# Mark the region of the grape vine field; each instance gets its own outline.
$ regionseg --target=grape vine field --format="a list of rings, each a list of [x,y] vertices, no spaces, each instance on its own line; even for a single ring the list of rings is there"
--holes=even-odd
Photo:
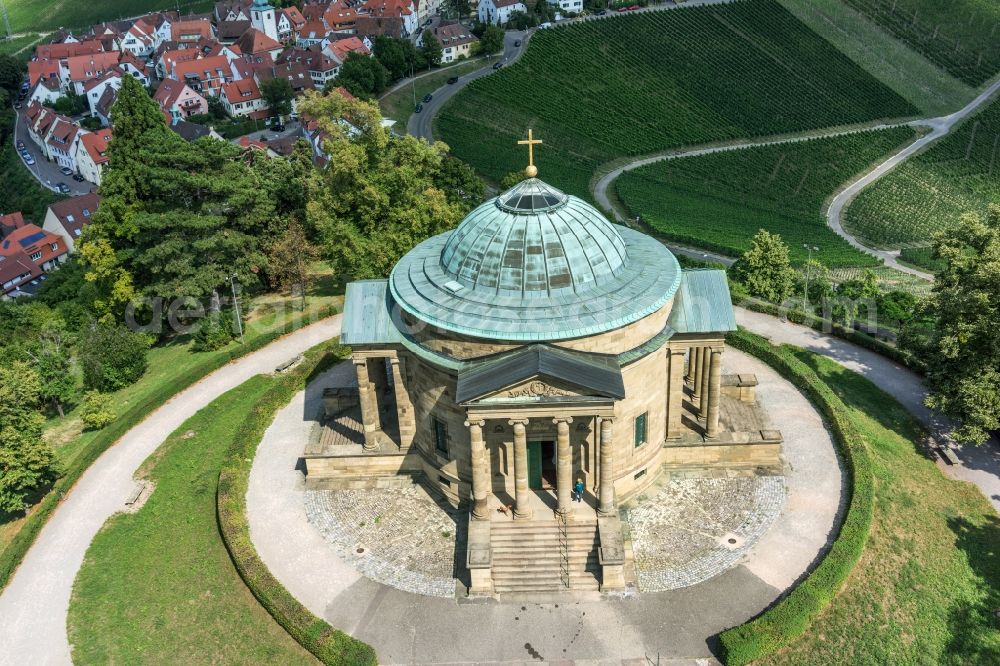
[[[970,85],[978,86],[1000,73],[1000,2],[994,0],[852,0],[843,0],[846,4],[863,13],[885,30],[960,80]]]
[[[994,101],[981,113],[967,119],[947,136],[932,144],[923,152],[912,157],[860,192],[845,214],[844,221],[845,228],[865,243],[874,247],[891,248],[928,246],[933,233],[955,223],[966,212],[984,212],[990,203],[1000,203],[1000,101]],[[915,254],[911,261],[920,262],[919,255]]]
[[[619,157],[646,154],[680,146],[770,135],[916,115],[918,110],[854,63],[772,0],[744,0],[722,5],[694,7],[593,20],[535,32],[526,52],[514,65],[471,83],[444,108],[436,120],[436,135],[449,144],[455,154],[495,181],[525,166],[526,156],[514,143],[530,128],[546,143],[535,153],[542,178],[577,195],[585,195],[596,167]]]
[[[748,248],[751,237],[761,228],[779,234],[790,247],[793,262],[802,263],[808,255],[802,244],[820,248],[813,256],[829,267],[874,266],[878,260],[853,248],[828,227],[823,214],[824,203],[846,181],[916,137],[912,129],[904,127],[805,141],[742,149],[658,162],[623,174],[615,182],[618,197],[632,216],[640,215],[645,223],[667,238],[736,256]]]

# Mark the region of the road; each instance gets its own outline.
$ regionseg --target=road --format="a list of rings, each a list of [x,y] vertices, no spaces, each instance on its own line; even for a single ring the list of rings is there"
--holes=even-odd
[[[434,140],[432,127],[433,119],[443,105],[471,81],[493,73],[492,67],[498,60],[508,65],[514,62],[525,50],[533,30],[527,31],[512,31],[505,33],[504,48],[503,54],[495,57],[491,64],[487,65],[480,69],[460,77],[457,83],[443,86],[433,93],[433,98],[430,102],[423,104],[423,112],[412,114],[407,124],[407,133],[425,139],[430,142]],[[514,46],[520,40],[521,46]]]
[[[59,170],[59,165],[55,162],[48,161],[40,147],[30,139],[23,109],[17,111],[17,119],[13,139],[15,146],[18,140],[23,141],[26,150],[31,154],[35,161],[35,165],[30,167],[18,156],[23,167],[29,171],[43,187],[56,192],[55,185],[61,182],[66,184],[71,189],[70,196],[76,196],[88,193],[97,187],[93,184],[85,181],[81,182],[74,181],[71,176],[65,176]]]

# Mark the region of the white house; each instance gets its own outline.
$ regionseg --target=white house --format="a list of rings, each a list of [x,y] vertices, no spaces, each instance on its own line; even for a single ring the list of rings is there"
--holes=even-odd
[[[249,116],[257,113],[259,118],[267,107],[256,82],[253,78],[249,78],[234,81],[223,86],[222,93],[220,97],[227,112],[231,116]]]
[[[511,14],[518,11],[527,13],[527,9],[524,3],[519,0],[479,0],[478,7],[478,20],[482,23],[489,23],[497,25],[505,25],[509,19]]]
[[[460,23],[444,24],[433,29],[432,33],[441,45],[442,51],[442,63],[450,63],[462,57],[470,57],[472,45],[479,40],[468,29]],[[417,47],[423,47],[423,33],[417,39]]]
[[[121,49],[133,54],[134,56],[143,58],[151,56],[161,41],[156,28],[148,23],[143,19],[138,19],[126,33],[121,42]]]
[[[108,160],[106,153],[112,134],[110,127],[93,132],[89,132],[82,135],[78,143],[76,153],[76,162],[78,171],[87,181],[97,185],[101,185],[103,169]]]
[[[100,76],[86,83],[84,87],[89,108],[92,115],[97,115],[97,106],[105,91],[109,86],[113,88],[117,91],[121,88],[122,83],[121,74],[115,70],[109,70]]]
[[[60,90],[60,83],[58,78],[46,78],[40,79],[31,92],[29,98],[29,102],[36,102],[40,104],[53,104],[62,94]]]
[[[80,138],[86,132],[68,118],[60,116],[53,125],[49,133],[45,148],[49,158],[57,162],[59,166],[69,168],[75,172],[77,168],[76,155]]]
[[[578,13],[583,10],[583,4],[582,0],[548,0],[549,4],[559,7],[562,11]]]
[[[43,230],[62,237],[66,246],[70,252],[74,251],[76,240],[80,237],[83,227],[89,225],[93,214],[98,208],[100,201],[99,195],[92,193],[70,198],[53,204],[48,207],[42,228]]]
[[[277,41],[279,37],[275,8],[266,0],[255,0],[250,12],[251,16],[251,25],[256,29],[262,32],[271,39]]]

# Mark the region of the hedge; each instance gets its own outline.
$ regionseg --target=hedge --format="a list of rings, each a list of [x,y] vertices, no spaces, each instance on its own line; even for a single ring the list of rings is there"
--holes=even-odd
[[[306,353],[304,363],[286,375],[276,378],[274,386],[265,393],[239,426],[220,472],[217,494],[217,513],[221,535],[237,570],[248,587],[261,604],[290,635],[324,664],[352,666],[375,665],[377,661],[375,651],[368,645],[331,626],[313,614],[291,595],[271,573],[257,553],[251,540],[246,512],[246,497],[250,470],[258,445],[278,410],[282,407],[317,374],[328,368],[345,356],[341,347],[324,351],[322,345]]]
[[[846,405],[812,369],[792,353],[792,346],[775,347],[759,336],[741,330],[728,336],[727,341],[733,347],[760,358],[806,394],[828,422],[847,471],[849,500],[846,513],[837,537],[820,563],[806,578],[778,603],[751,621],[720,633],[721,657],[726,666],[742,666],[776,651],[803,633],[836,595],[861,556],[867,542],[873,517],[874,493],[871,461],[865,442],[851,423]]]
[[[130,430],[174,396],[228,363],[269,344],[286,334],[297,330],[310,322],[298,318],[280,329],[247,340],[246,344],[235,347],[227,353],[216,355],[163,383],[144,399],[134,404],[109,425],[98,433],[63,470],[51,489],[43,498],[5,549],[0,554],[0,591],[4,588],[62,498],[93,463],[102,454]]]

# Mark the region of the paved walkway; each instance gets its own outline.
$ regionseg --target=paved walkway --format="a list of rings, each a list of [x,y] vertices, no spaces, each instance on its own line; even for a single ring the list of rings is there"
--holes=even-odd
[[[741,308],[736,308],[737,322],[748,330],[767,337],[776,344],[785,343],[801,347],[822,355],[865,377],[896,399],[924,425],[939,442],[947,442],[948,421],[938,413],[931,410],[924,403],[927,393],[926,387],[918,375],[883,356],[838,338],[828,336],[809,328]],[[996,510],[1000,513],[1000,441],[995,438],[981,446],[963,445],[958,452],[962,464],[950,466],[939,460],[938,465],[949,476],[975,484],[991,502]]]
[[[319,406],[322,387],[339,380],[335,373],[352,371],[340,365],[299,394],[277,416],[260,445],[251,471],[247,502],[251,536],[258,553],[275,576],[313,612],[375,647],[382,664],[519,663],[535,660],[598,663],[656,663],[657,658],[711,658],[710,639],[720,631],[759,613],[804,573],[827,542],[840,505],[842,475],[832,442],[818,414],[798,391],[761,362],[731,349],[725,356],[728,371],[755,372],[761,382],[759,398],[775,424],[784,430],[788,466],[786,506],[776,524],[764,535],[743,562],[706,582],[681,589],[599,601],[569,598],[556,603],[465,603],[408,593],[367,579],[339,556],[307,518],[302,474],[295,468]]]
[[[43,529],[11,581],[0,596],[0,664],[23,665],[70,664],[70,650],[66,630],[66,620],[73,583],[91,541],[111,515],[122,509],[135,484],[133,476],[138,467],[154,452],[169,434],[211,401],[257,374],[273,371],[276,366],[315,345],[339,335],[341,318],[337,316],[316,323],[284,337],[272,344],[218,370],[176,396],[126,434],[97,460],[75,485]]]

